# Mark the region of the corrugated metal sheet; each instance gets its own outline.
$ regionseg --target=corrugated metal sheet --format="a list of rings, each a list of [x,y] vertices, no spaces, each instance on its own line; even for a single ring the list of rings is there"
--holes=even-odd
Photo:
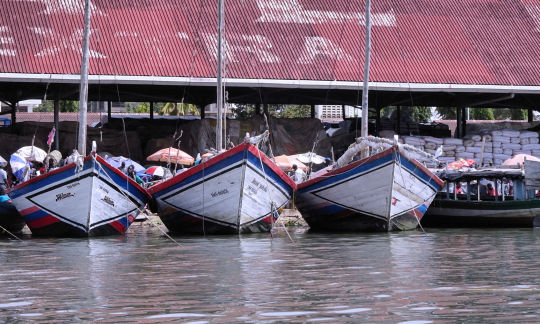
[[[371,81],[394,82],[536,86],[540,85],[540,0],[380,0],[372,2],[373,19]],[[354,81],[362,79],[365,41],[364,0],[226,0],[226,76],[230,78],[247,79]],[[216,74],[217,0],[94,0],[92,4],[90,73],[99,75],[213,78]],[[83,0],[0,0],[0,73],[79,74],[83,16]]]

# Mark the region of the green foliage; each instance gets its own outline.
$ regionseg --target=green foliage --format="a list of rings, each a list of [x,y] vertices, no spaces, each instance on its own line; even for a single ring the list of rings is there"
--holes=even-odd
[[[310,117],[311,111],[311,105],[269,105],[268,109],[270,115],[275,117],[282,118],[295,118]]]
[[[60,102],[59,100],[59,112],[78,112],[79,110],[79,103],[80,102],[76,101],[61,100]],[[54,112],[54,101],[52,100],[45,100],[32,111],[41,112]]]
[[[159,115],[181,116],[190,115],[200,115],[200,113],[196,106],[192,104],[180,103],[172,102],[168,102],[167,104],[166,102],[159,112]]]
[[[437,107],[436,110],[441,119],[446,120],[451,120],[451,119],[455,120],[457,117],[457,115],[456,108],[442,107]]]
[[[494,116],[493,109],[489,108],[471,108],[470,111],[470,119],[475,120],[494,120]]]
[[[252,104],[233,104],[230,109],[234,118],[239,119],[246,119],[251,117],[255,115],[256,109],[256,105]]]
[[[411,120],[424,123],[430,121],[432,116],[431,109],[430,107],[416,106],[410,107],[402,106],[400,112],[401,116],[410,115]],[[395,106],[389,106],[381,109],[381,116],[389,117],[393,115],[391,114],[398,108]]]

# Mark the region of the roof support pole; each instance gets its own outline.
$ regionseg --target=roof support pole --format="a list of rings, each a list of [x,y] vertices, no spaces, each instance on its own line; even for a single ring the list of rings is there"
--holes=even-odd
[[[462,120],[463,116],[462,115],[462,111],[461,107],[456,107],[456,128],[454,136],[456,138],[462,138],[462,126],[463,128]]]
[[[9,104],[11,108],[11,125],[12,129],[15,129],[16,117],[16,111],[18,104],[18,102],[10,102]]]
[[[466,108],[463,107],[459,109],[463,110],[462,111],[461,115],[462,117],[462,136],[463,138],[466,134],[466,130],[467,118],[465,118],[466,114]]]
[[[154,118],[154,103],[152,100],[150,103],[150,120],[153,120]]]
[[[310,110],[310,116],[311,118],[315,118],[315,105],[312,104]]]
[[[59,105],[58,92],[53,102],[54,112],[54,126],[56,130],[55,133],[55,137],[54,142],[55,140],[55,149],[58,150],[59,150]]]
[[[255,115],[260,115],[261,113],[261,104],[259,103],[255,105]]]
[[[381,122],[380,124],[381,114],[381,107],[376,107],[376,136],[379,136],[380,134]]]
[[[267,115],[268,117],[268,108],[269,108],[267,103],[264,103],[263,106],[263,113]]]
[[[529,108],[528,110],[527,108],[527,112],[528,114],[527,113],[528,122],[532,122],[533,120],[533,110]]]
[[[397,111],[396,114],[397,119],[396,124],[396,132],[399,136],[401,129],[400,131],[401,111],[401,106],[397,106],[396,111]]]
[[[344,121],[346,118],[346,114],[345,105],[341,105],[342,111],[342,117]]]
[[[205,119],[205,105],[196,105],[196,106],[200,113],[200,117],[202,119],[200,120]]]
[[[112,113],[112,103],[111,101],[107,101],[107,122],[110,123],[111,121],[112,115],[111,117]]]

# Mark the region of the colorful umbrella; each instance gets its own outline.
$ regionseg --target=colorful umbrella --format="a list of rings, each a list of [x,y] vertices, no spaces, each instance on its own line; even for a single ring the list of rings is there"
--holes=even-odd
[[[169,148],[162,149],[158,151],[147,157],[147,161],[153,161],[166,162],[182,164],[187,165],[192,165],[194,162],[194,158],[187,153],[178,149],[177,149],[171,147]]]
[[[21,181],[23,181],[25,177],[25,170],[29,169],[30,165],[28,161],[22,156],[16,153],[15,153],[11,155],[10,160],[10,164],[13,174]]]
[[[502,164],[507,166],[512,165],[523,165],[523,164],[525,160],[534,161],[540,161],[540,159],[531,155],[525,154],[518,154],[504,161]]]
[[[152,166],[144,171],[144,173],[154,176],[163,177],[166,173],[164,168],[160,166]]]
[[[292,169],[293,164],[296,164],[298,168],[304,170],[302,171],[307,171],[307,166],[303,163],[295,158],[291,156],[284,155],[280,155],[275,157],[274,160],[277,166],[281,169],[285,171],[291,171]]]

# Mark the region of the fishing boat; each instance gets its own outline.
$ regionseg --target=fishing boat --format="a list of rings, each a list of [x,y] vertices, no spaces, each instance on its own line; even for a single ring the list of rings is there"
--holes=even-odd
[[[296,206],[312,230],[319,231],[383,231],[408,230],[417,228],[424,214],[437,193],[444,186],[442,181],[417,160],[423,158],[431,158],[428,154],[407,145],[394,143],[389,140],[371,137],[357,139],[357,143],[353,146],[332,166],[328,167],[317,173],[308,180],[297,185]],[[365,149],[372,149],[368,157],[354,160]]]
[[[224,119],[223,108],[224,96],[222,78],[223,42],[222,37],[224,22],[224,2],[220,0],[218,6],[217,101],[216,150],[217,154],[205,161],[149,189],[159,216],[170,232],[190,234],[238,234],[270,231],[280,212],[290,200],[295,189],[295,183],[270,159],[258,148],[258,144],[268,138],[268,131],[229,150],[223,151],[223,123]]]
[[[157,205],[158,214],[167,228],[174,233],[197,234],[232,234],[262,232],[268,232],[279,214],[291,199],[295,186],[294,182],[252,143],[244,143],[215,156],[149,189]]]
[[[90,0],[85,1],[85,24],[83,42],[83,55],[81,67],[78,151],[69,157],[71,162],[64,166],[23,182],[12,188],[8,189],[8,193],[12,199],[13,203],[26,222],[33,235],[79,237],[123,234],[150,198],[147,192],[124,174],[112,166],[96,154],[96,149],[94,144],[91,154],[86,155],[86,126],[88,78],[88,47],[90,16]]]
[[[540,187],[537,177],[540,167],[530,168],[527,160],[525,168],[493,168],[450,170],[443,169],[434,171],[447,183],[445,190],[437,195],[426,215],[422,225],[431,226],[458,227],[525,227],[540,226],[540,198],[535,194]]]

